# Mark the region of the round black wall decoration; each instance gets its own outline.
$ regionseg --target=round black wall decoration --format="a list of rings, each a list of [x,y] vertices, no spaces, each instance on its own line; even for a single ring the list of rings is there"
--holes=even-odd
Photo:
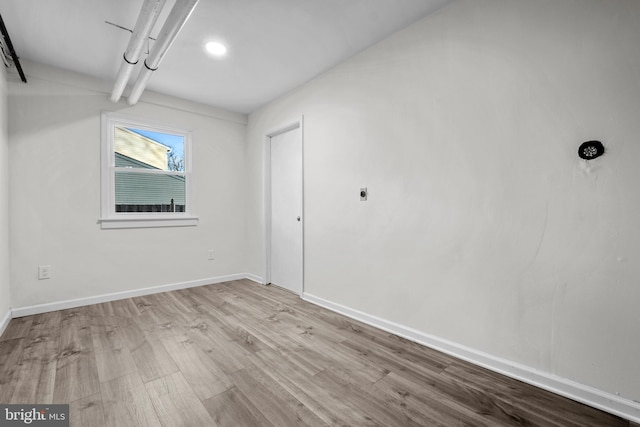
[[[580,158],[587,160],[591,160],[596,158],[604,154],[605,150],[603,144],[599,141],[588,141],[581,144],[578,150],[578,154]]]

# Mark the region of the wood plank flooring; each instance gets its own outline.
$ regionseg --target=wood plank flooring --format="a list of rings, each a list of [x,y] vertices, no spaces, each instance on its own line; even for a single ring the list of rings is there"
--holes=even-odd
[[[242,280],[13,319],[0,340],[0,403],[70,403],[71,426],[190,426],[519,426],[638,426],[633,423],[483,369],[309,304],[283,290]]]

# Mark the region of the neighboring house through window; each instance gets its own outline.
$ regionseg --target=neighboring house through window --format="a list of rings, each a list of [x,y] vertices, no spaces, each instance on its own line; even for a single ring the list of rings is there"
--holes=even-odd
[[[121,228],[195,225],[197,221],[194,212],[191,194],[192,182],[192,167],[190,159],[191,145],[191,136],[190,132],[134,121],[112,113],[104,113],[102,117],[102,228]]]

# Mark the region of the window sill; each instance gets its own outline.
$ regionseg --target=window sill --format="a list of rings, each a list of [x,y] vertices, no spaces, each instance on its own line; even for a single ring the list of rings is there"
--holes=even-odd
[[[147,217],[143,218],[134,218],[130,217],[122,218],[103,218],[99,219],[102,229],[144,228],[167,227],[175,227],[196,226],[198,222],[198,217],[188,216],[182,216],[178,217],[169,217],[151,218]]]

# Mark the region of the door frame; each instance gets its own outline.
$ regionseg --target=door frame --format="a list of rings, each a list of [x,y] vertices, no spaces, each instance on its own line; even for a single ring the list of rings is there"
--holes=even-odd
[[[304,116],[300,116],[299,118],[285,122],[286,124],[275,128],[265,134],[264,139],[263,155],[264,163],[264,187],[263,191],[264,197],[264,201],[263,205],[264,209],[265,263],[265,285],[271,284],[271,246],[272,240],[271,219],[272,198],[271,189],[271,139],[274,137],[295,129],[300,129],[300,135],[299,142],[301,146],[301,169],[302,173],[301,180],[301,216],[302,220],[301,229],[302,236],[301,257],[300,261],[302,269],[301,286],[301,290],[300,297],[302,297],[305,288],[304,283],[305,270],[304,266],[305,226],[304,203]]]

